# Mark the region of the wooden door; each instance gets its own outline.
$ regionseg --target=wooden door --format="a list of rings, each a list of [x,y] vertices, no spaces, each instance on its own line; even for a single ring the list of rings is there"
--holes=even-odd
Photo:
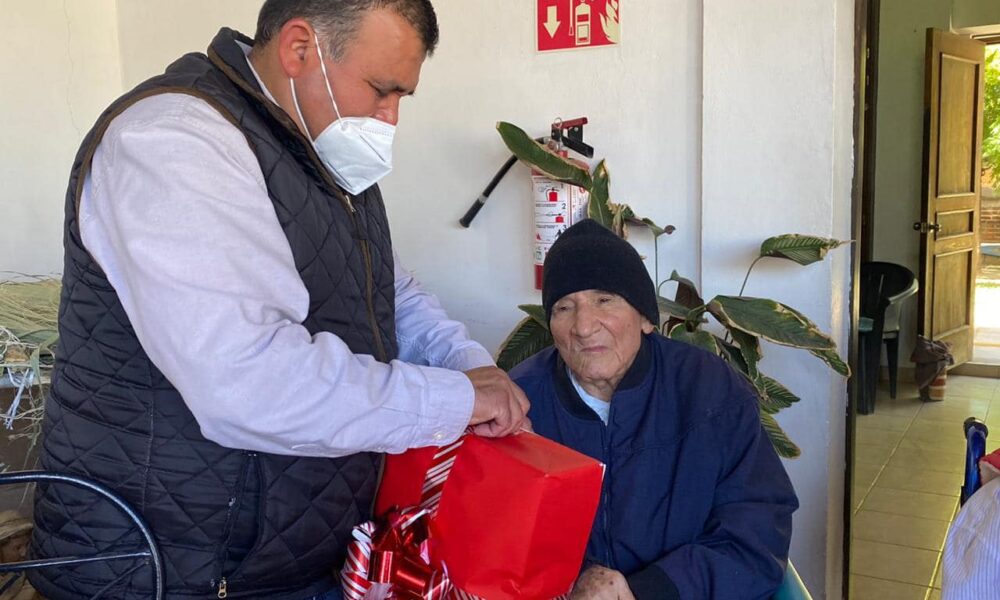
[[[921,234],[920,334],[932,339],[950,342],[956,365],[971,360],[974,336],[974,293],[979,243],[978,235],[981,182],[981,162],[985,45],[969,38],[929,28],[927,35],[924,154],[923,177],[925,194],[922,210],[922,220],[913,225]]]

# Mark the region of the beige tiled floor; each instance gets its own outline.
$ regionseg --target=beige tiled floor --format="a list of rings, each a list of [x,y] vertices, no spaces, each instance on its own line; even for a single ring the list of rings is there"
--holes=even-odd
[[[855,600],[940,600],[940,557],[948,527],[956,511],[962,481],[965,446],[961,425],[968,416],[980,417],[997,433],[990,437],[989,451],[1000,446],[1000,380],[952,376],[947,380],[946,401],[939,403],[921,403],[914,385],[901,382],[896,400],[889,399],[887,390],[880,389],[874,415],[858,415],[854,473],[850,599]]]

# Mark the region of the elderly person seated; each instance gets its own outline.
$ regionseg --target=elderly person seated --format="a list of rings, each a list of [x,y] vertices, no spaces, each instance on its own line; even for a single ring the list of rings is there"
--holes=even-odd
[[[769,598],[781,584],[786,565],[794,510],[799,506],[788,477],[760,423],[756,396],[749,384],[719,358],[703,350],[665,338],[655,331],[660,318],[653,284],[636,250],[598,223],[587,219],[567,229],[551,248],[544,265],[543,302],[555,344],[525,361],[510,373],[532,401],[529,416],[536,432],[603,462],[607,466],[600,503],[573,598],[724,600]]]

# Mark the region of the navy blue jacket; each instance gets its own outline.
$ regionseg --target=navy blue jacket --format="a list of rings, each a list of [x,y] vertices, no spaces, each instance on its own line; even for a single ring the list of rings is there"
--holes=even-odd
[[[613,395],[607,427],[578,396],[554,347],[532,356],[510,373],[532,402],[529,414],[536,432],[607,464],[601,501],[588,544],[585,567],[594,563],[623,572],[637,599],[727,600],[769,598],[781,583],[787,560],[793,512],[799,506],[788,476],[760,424],[756,398],[748,383],[717,356],[655,334],[646,335],[635,361]]]

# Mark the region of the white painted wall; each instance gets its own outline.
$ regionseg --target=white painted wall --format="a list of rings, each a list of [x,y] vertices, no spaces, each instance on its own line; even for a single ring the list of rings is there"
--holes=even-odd
[[[660,242],[661,279],[675,269],[697,281],[699,239],[700,1],[670,0],[625,9],[625,42],[620,48],[540,55],[534,52],[534,13],[528,4],[516,11],[500,0],[480,3],[474,21],[469,18],[468,4],[449,0],[436,3],[443,38],[436,54],[426,63],[416,97],[404,101],[394,154],[396,169],[382,184],[397,246],[407,267],[417,272],[424,284],[440,295],[450,313],[468,323],[474,335],[493,351],[520,317],[516,304],[541,301],[533,286],[528,171],[519,165],[511,172],[469,230],[459,227],[458,220],[508,156],[494,127],[497,120],[513,121],[535,135],[543,135],[555,117],[590,116],[585,138],[610,162],[614,200],[631,204],[638,213],[678,227],[678,232]],[[128,88],[159,72],[182,53],[205,49],[220,26],[232,26],[252,36],[260,2],[229,0],[206,4],[196,0],[119,0],[123,79]],[[640,250],[652,257],[653,248],[641,231],[635,238]]]
[[[520,317],[516,304],[541,301],[533,287],[530,182],[527,169],[518,165],[500,185],[469,231],[456,223],[509,154],[494,128],[496,120],[510,120],[534,135],[543,135],[555,117],[590,117],[585,137],[610,164],[614,200],[630,203],[638,213],[678,227],[678,232],[661,240],[661,276],[666,279],[672,267],[697,279],[699,233],[700,1],[677,0],[624,4],[622,47],[540,55],[534,52],[534,14],[530,2],[513,11],[509,1],[478,2],[473,19],[465,2],[437,2],[443,40],[435,56],[426,64],[416,97],[404,103],[396,151],[397,168],[383,186],[397,246],[407,266],[440,295],[451,313],[468,322],[475,336],[494,350]]]
[[[396,150],[396,170],[383,185],[397,246],[406,264],[487,347],[494,350],[519,317],[515,304],[540,300],[532,288],[531,225],[528,172],[520,165],[513,170],[468,231],[456,222],[507,156],[493,123],[507,119],[540,136],[554,117],[589,116],[587,138],[610,163],[615,201],[630,203],[637,212],[679,229],[660,243],[661,278],[674,269],[704,284],[706,294],[734,293],[762,238],[789,231],[849,238],[850,212],[853,3],[848,0],[713,0],[664,0],[623,3],[623,45],[618,48],[540,55],[534,53],[534,14],[528,2],[437,0],[443,39],[436,55],[426,64],[417,97],[404,102]],[[796,514],[793,559],[817,598],[839,597],[845,388],[842,382],[811,357],[769,348],[766,369],[804,397],[804,403],[781,414],[781,421],[804,450],[804,458],[787,464],[804,507]],[[251,34],[259,1],[118,0],[121,78],[127,88],[158,72],[183,52],[204,49],[219,26],[228,24]],[[749,293],[776,297],[806,312],[843,344],[847,334],[847,250],[834,253],[831,261],[805,268],[782,264],[763,264],[750,284]],[[53,255],[59,255],[58,225],[51,239]],[[69,158],[59,161],[61,187]],[[652,254],[648,240],[639,239],[640,251]],[[61,212],[61,191],[52,211]]]
[[[922,174],[923,115],[926,38],[926,28],[977,30],[1000,30],[1000,2],[993,0],[882,0],[880,22],[878,114],[876,153],[874,259],[905,265],[919,275],[919,235],[912,230],[913,222],[920,220],[923,192]],[[917,303],[915,299],[905,304],[901,322],[900,365],[906,366],[916,338],[917,322]]]
[[[1000,3],[993,0],[954,0],[952,19],[952,27],[957,30],[963,30],[967,28],[979,28],[986,32],[995,33],[1000,32]]]
[[[854,3],[849,0],[777,0],[749,3],[739,0],[705,2],[704,29],[704,91],[702,236],[703,281],[706,295],[735,292],[762,239],[779,233],[806,233],[845,239],[850,238],[850,199],[852,168],[853,70]],[[792,559],[815,597],[840,598],[843,526],[845,382],[818,361],[800,352],[768,345],[763,368],[803,397],[803,403],[780,414],[778,419],[803,450],[802,459],[786,462],[803,507],[795,514]],[[849,250],[833,251],[828,261],[804,267],[782,261],[762,263],[749,283],[747,294],[772,297],[800,309],[843,345],[848,338]]]
[[[41,274],[61,272],[63,209],[68,173],[80,142],[101,110],[122,91],[114,0],[89,0],[85,2],[65,2],[61,0],[0,0],[0,14],[4,15],[6,33],[0,38],[0,81],[5,82],[0,107],[0,175],[0,279],[9,278],[2,271]]]
[[[162,73],[166,66],[187,52],[204,52],[219,29],[224,26],[236,29],[250,37],[254,35],[257,13],[262,3],[258,0],[117,0],[121,45],[122,79],[125,90],[130,89],[150,77]]]

